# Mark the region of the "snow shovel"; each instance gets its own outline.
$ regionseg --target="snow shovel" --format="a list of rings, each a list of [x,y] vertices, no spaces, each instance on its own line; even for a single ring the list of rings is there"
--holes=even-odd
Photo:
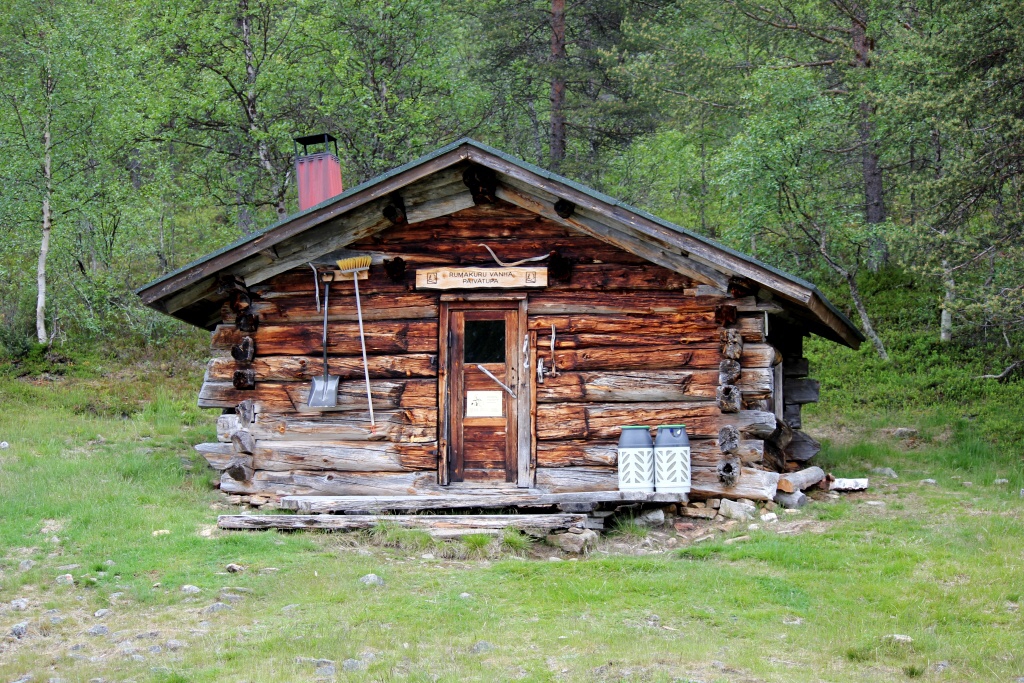
[[[328,341],[327,337],[328,321],[328,297],[330,282],[324,280],[323,311],[324,315],[322,340],[323,354],[323,373],[321,377],[314,377],[307,401],[308,408],[328,408],[337,406],[337,399],[339,380],[339,376],[332,376],[328,374]],[[316,286],[318,292],[318,282]]]

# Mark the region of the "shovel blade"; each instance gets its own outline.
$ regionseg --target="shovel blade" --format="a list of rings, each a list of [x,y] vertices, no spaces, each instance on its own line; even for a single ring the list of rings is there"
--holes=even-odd
[[[335,376],[328,376],[326,379],[322,377],[314,377],[307,401],[308,407],[315,408],[322,408],[335,407],[337,404],[337,398],[339,381],[339,377]]]

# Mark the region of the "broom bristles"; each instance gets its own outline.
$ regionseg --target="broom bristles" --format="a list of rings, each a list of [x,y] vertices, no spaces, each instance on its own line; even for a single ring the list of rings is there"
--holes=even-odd
[[[372,257],[369,255],[363,255],[339,260],[337,262],[337,267],[343,272],[354,272],[367,269],[371,266]]]

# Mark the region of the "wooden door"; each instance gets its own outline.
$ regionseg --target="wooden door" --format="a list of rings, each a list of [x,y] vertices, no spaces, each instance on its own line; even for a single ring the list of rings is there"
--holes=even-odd
[[[447,458],[443,458],[442,483],[472,482],[486,486],[516,484],[520,481],[522,405],[530,406],[519,394],[529,392],[523,386],[526,374],[523,370],[525,327],[521,320],[526,301],[500,301],[459,302],[445,305],[442,315],[442,329],[447,329],[443,353],[445,370],[441,383],[443,413],[442,420],[442,449],[447,448]],[[527,472],[530,453],[526,448]]]

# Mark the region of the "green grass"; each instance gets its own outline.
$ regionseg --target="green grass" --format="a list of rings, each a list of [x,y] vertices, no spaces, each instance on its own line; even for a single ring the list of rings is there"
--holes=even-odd
[[[17,622],[30,622],[30,636],[0,643],[0,681],[32,673],[36,680],[235,681],[313,680],[315,667],[296,658],[327,658],[339,663],[338,680],[369,681],[621,681],[1011,680],[1024,674],[1022,599],[1024,518],[1019,449],[991,436],[992,421],[968,420],[944,404],[910,424],[914,412],[885,412],[873,404],[845,405],[837,417],[820,406],[811,423],[832,434],[820,458],[837,475],[862,476],[877,466],[893,467],[901,477],[857,496],[813,503],[793,517],[814,527],[788,537],[759,529],[744,543],[705,542],[676,552],[643,556],[609,555],[600,550],[574,563],[530,560],[532,540],[516,532],[444,542],[385,523],[363,534],[210,531],[224,509],[209,472],[189,447],[214,438],[213,414],[195,410],[193,395],[202,368],[187,366],[146,383],[148,370],[136,368],[108,381],[93,373],[55,381],[0,378],[0,439],[12,444],[0,457],[0,604],[25,596],[31,603],[25,612],[0,611],[0,635]],[[83,633],[97,622],[130,640],[145,661],[132,661],[113,639]],[[605,545],[651,540],[647,529],[625,520]],[[227,586],[245,598],[223,613],[201,614]],[[876,430],[905,424],[921,430],[915,444],[895,440]],[[182,651],[150,653],[147,648],[174,638],[189,643]],[[343,659],[365,659],[364,671],[340,672]],[[383,587],[364,586],[357,579],[372,572],[386,580]],[[891,633],[911,636],[909,647],[884,640]],[[64,572],[75,576],[73,589],[54,582]],[[247,567],[240,575],[222,573],[230,561]],[[184,583],[201,587],[199,597],[181,593]],[[65,621],[51,625],[48,609],[58,609]],[[102,622],[91,615],[101,607],[113,610]],[[135,634],[156,630],[159,638],[136,640]],[[481,640],[493,645],[490,651],[473,650]],[[18,568],[25,558],[36,562],[27,572]],[[935,672],[936,662],[950,663],[944,674]]]

